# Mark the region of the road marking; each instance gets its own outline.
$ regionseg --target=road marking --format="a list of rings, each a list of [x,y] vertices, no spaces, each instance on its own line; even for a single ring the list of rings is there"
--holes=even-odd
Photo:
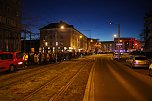
[[[124,78],[119,74],[109,65],[108,66],[108,67],[111,72],[122,85],[131,95],[137,99],[137,101],[146,101],[146,99],[138,92],[137,92],[133,86],[127,82],[126,82]]]
[[[84,98],[83,96],[83,101],[94,101],[94,82],[95,72],[95,68],[94,64],[95,66],[95,62],[92,67],[90,72],[89,77],[85,91]]]

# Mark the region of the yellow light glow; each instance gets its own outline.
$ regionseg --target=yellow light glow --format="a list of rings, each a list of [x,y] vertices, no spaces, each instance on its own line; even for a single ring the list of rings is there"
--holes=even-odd
[[[80,37],[81,38],[82,38],[81,34]]]
[[[64,29],[64,26],[63,25],[59,28]]]

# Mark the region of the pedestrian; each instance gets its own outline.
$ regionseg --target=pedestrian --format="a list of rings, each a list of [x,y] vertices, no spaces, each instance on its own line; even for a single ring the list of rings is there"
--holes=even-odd
[[[39,64],[41,64],[41,59],[42,55],[41,57],[41,51],[38,56],[39,60]]]
[[[34,63],[37,64],[38,64],[38,56],[35,52],[34,57]]]
[[[28,54],[28,65],[32,64],[31,63],[31,57],[29,52]]]
[[[28,64],[28,54],[26,53],[25,52],[23,57],[25,68]]]
[[[46,62],[48,63],[50,59],[50,57],[49,53],[46,53]]]
[[[41,56],[41,63],[44,63],[44,53],[42,53]]]
[[[44,59],[43,63],[46,64],[47,60],[47,53],[45,51],[44,55]]]
[[[34,53],[32,53],[30,54],[31,58],[31,65],[35,64],[34,63]]]

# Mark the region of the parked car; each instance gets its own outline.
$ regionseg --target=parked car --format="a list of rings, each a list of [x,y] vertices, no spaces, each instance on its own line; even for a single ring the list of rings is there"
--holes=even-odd
[[[132,68],[135,67],[147,67],[148,68],[150,64],[150,62],[146,56],[140,55],[132,55],[129,57],[130,58],[126,60],[127,65],[131,66]]]
[[[24,66],[23,53],[21,52],[0,52],[0,72],[4,71],[8,71],[12,72],[16,70],[18,67]]]

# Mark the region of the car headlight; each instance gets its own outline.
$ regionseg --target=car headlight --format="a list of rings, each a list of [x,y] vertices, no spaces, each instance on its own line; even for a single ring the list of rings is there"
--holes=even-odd
[[[23,62],[18,62],[19,65],[23,64]]]

